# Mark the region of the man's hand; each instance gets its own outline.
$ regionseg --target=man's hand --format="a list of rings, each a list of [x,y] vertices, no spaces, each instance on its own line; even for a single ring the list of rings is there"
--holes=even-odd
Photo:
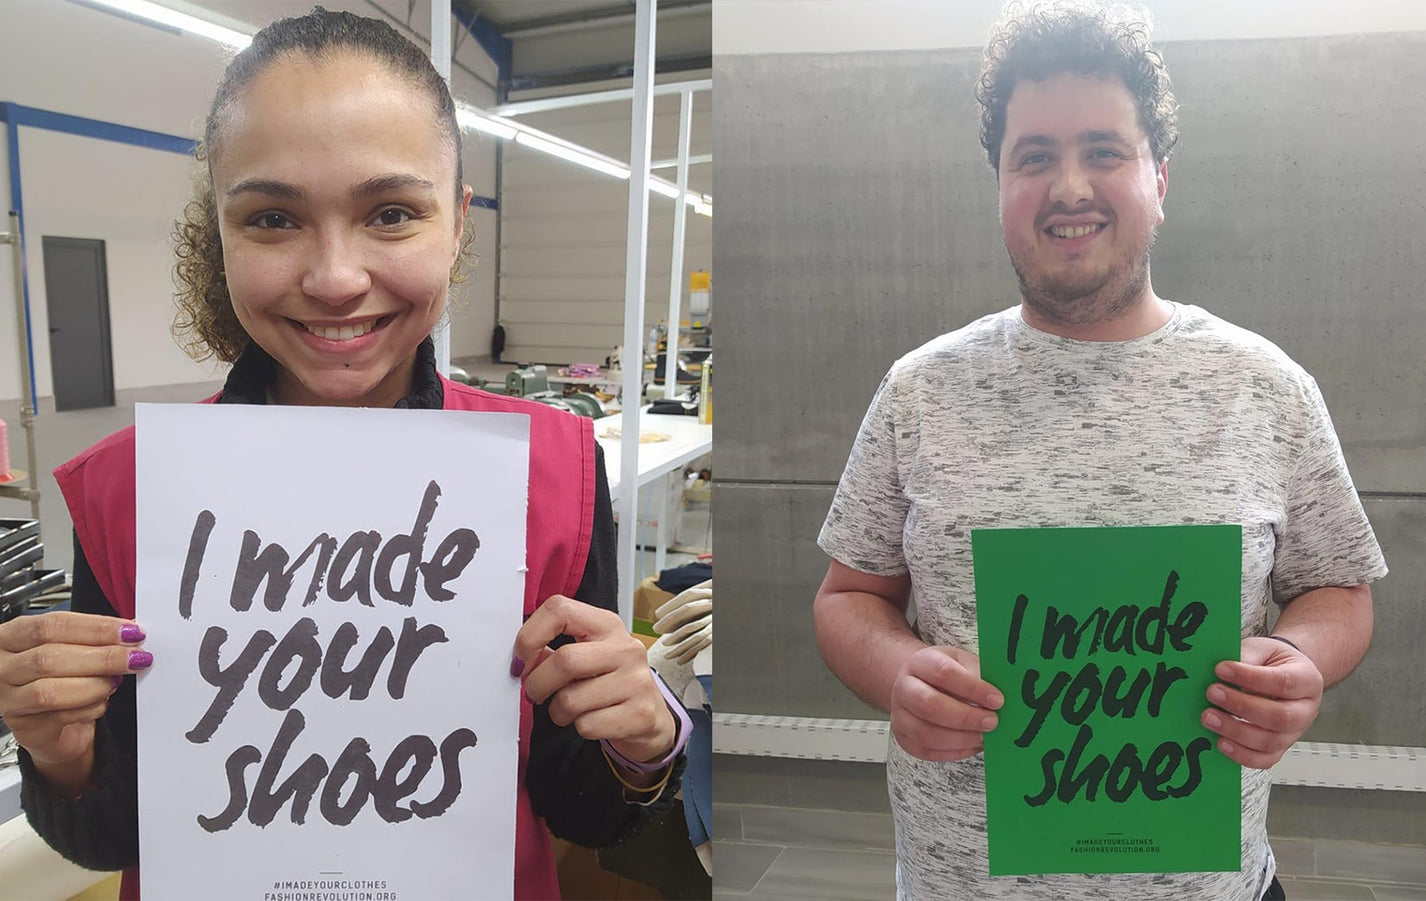
[[[1316,720],[1325,686],[1323,676],[1308,656],[1284,642],[1264,637],[1249,637],[1242,641],[1241,661],[1225,661],[1218,664],[1214,672],[1223,681],[1208,687],[1207,698],[1214,706],[1202,714],[1203,725],[1222,736],[1217,746],[1225,755],[1241,765],[1259,769],[1271,769]]]
[[[994,687],[979,678],[979,661],[977,656],[961,649],[946,647],[926,647],[907,658],[893,684],[890,709],[892,731],[899,745],[910,755],[927,761],[957,761],[982,752],[984,733],[996,728],[999,719],[993,711],[1003,706],[1004,698]]]

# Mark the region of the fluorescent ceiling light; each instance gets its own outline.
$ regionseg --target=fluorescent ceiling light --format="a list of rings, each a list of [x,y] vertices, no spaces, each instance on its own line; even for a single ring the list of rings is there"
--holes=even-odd
[[[631,169],[619,161],[500,116],[493,115],[464,105],[457,105],[457,121],[463,128],[476,130],[504,140],[513,140],[519,144],[557,157],[612,177],[626,180],[631,177]],[[711,197],[693,192],[685,192],[683,200],[698,214],[711,217]],[[671,199],[680,197],[677,186],[664,179],[650,176],[649,190]]]
[[[628,179],[631,174],[629,169],[616,162],[595,155],[591,153],[538,136],[524,130],[519,130],[515,138],[518,143],[617,178]]]
[[[667,159],[665,160],[656,160],[650,163],[651,169],[677,168],[678,164],[678,159]],[[694,155],[688,158],[688,165],[694,165],[711,163],[713,158],[711,153],[710,154]]]
[[[498,117],[492,117],[460,105],[457,109],[457,120],[461,126],[488,134],[497,138],[509,140],[515,138],[519,130],[514,124],[506,122]]]
[[[240,50],[245,48],[252,42],[251,34],[221,25],[210,20],[211,13],[187,3],[172,2],[166,5],[144,0],[87,0],[91,4],[112,9],[116,11],[213,40]]]

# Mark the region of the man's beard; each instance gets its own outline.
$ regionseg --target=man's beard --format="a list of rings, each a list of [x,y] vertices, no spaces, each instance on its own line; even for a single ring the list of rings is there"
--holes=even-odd
[[[1111,267],[1106,276],[1084,280],[1080,283],[1069,283],[1053,277],[1045,277],[1031,281],[1012,254],[1010,258],[1020,286],[1022,299],[1038,316],[1047,321],[1072,326],[1083,326],[1118,318],[1129,312],[1142,297],[1149,278],[1150,251],[1157,236],[1155,228],[1142,251],[1130,265],[1119,268]]]

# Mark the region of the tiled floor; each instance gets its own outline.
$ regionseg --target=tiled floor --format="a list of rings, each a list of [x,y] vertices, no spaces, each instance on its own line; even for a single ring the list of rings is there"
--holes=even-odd
[[[817,899],[821,901],[880,901],[894,898],[894,836],[889,815],[755,806],[714,805],[715,901]],[[1272,844],[1279,864],[1279,875],[1290,901],[1426,901],[1426,847],[1299,839],[1275,839]]]

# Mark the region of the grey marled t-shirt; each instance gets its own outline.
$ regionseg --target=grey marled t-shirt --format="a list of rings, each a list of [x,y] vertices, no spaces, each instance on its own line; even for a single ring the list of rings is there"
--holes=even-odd
[[[1350,479],[1323,400],[1313,379],[1269,341],[1192,306],[1176,304],[1172,320],[1151,335],[1125,342],[1077,342],[1032,329],[1013,307],[931,341],[893,364],[867,412],[818,541],[839,562],[870,575],[911,575],[919,635],[928,643],[978,651],[970,534],[972,529],[1239,523],[1243,526],[1242,634],[1264,634],[1269,599],[1281,604],[1312,588],[1368,583],[1385,575],[1386,566]],[[892,739],[888,753],[888,780],[897,833],[899,895],[905,901],[935,899],[1257,901],[1275,869],[1265,832],[1270,773],[1244,768],[1242,870],[1231,873],[1018,877],[989,877],[986,851],[983,757],[946,765],[911,758]]]

